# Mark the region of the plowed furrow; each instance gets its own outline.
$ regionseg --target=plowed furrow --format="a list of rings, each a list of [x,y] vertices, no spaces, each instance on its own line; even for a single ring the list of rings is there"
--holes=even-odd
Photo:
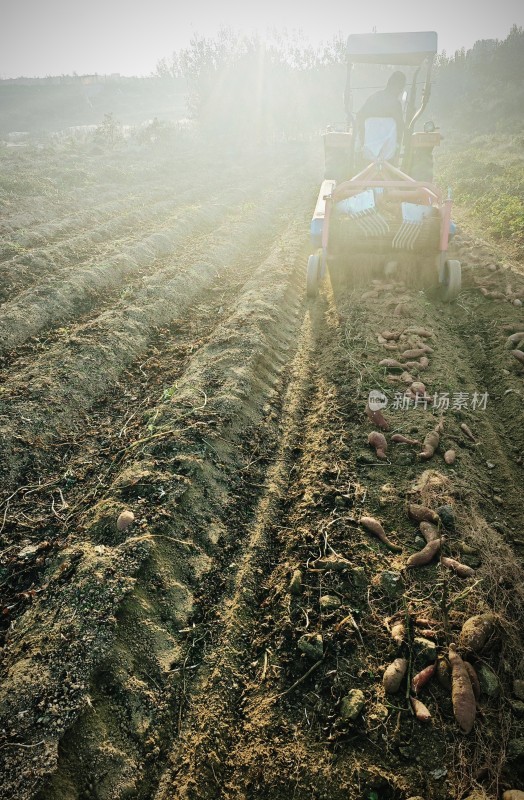
[[[230,588],[222,573],[241,545],[241,530],[249,518],[251,505],[239,467],[250,469],[251,447],[244,451],[245,434],[251,431],[251,444],[257,441],[278,394],[281,373],[296,335],[297,296],[294,284],[297,236],[289,231],[248,282],[230,317],[188,364],[171,404],[162,404],[154,416],[156,427],[136,443],[106,498],[86,514],[82,539],[63,552],[66,560],[80,548],[82,552],[73,586],[84,596],[85,610],[74,624],[80,624],[71,657],[90,642],[90,657],[66,659],[72,671],[64,689],[57,686],[54,670],[63,660],[68,648],[60,643],[60,631],[70,640],[71,634],[55,616],[55,602],[63,608],[71,602],[70,587],[55,584],[52,596],[39,599],[8,645],[7,665],[17,663],[25,625],[33,614],[45,614],[47,635],[45,660],[50,671],[49,704],[61,709],[58,736],[85,705],[78,691],[97,667],[89,695],[97,716],[85,712],[60,749],[48,739],[39,765],[58,763],[58,771],[44,792],[51,798],[65,782],[85,793],[91,785],[103,786],[105,792],[120,793],[132,784],[143,798],[159,767],[149,753],[171,741],[173,721],[185,710],[185,693],[196,661],[200,661],[214,635],[216,602]],[[160,480],[168,492],[162,506],[144,517],[138,497],[134,501],[125,488],[133,469],[145,477],[145,463],[153,464],[153,486]],[[96,575],[116,571],[129,594],[112,624],[105,590],[95,597]],[[136,530],[115,539],[113,509],[124,499],[138,510]],[[91,767],[78,770],[77,742],[92,742]],[[114,699],[132,688],[125,714],[113,715]],[[24,753],[7,751],[14,789],[20,785],[20,772],[15,776],[15,764]],[[109,628],[94,630],[92,621],[108,616]],[[113,588],[113,602],[121,602],[122,594],[107,577],[107,586]],[[131,663],[143,664],[134,676],[127,671]],[[111,770],[103,753],[113,751]],[[9,670],[7,681],[17,680],[15,669]],[[102,714],[105,734],[97,727]],[[151,737],[143,735],[152,723]],[[262,451],[268,446],[261,437]],[[23,691],[30,691],[31,679]]]
[[[28,423],[38,438],[58,440],[76,427],[78,418],[117,380],[123,368],[143,352],[153,327],[166,324],[186,313],[190,305],[210,283],[218,271],[235,271],[235,260],[243,260],[245,251],[259,247],[267,237],[268,231],[283,223],[283,215],[278,204],[288,202],[296,192],[288,183],[277,192],[268,196],[265,202],[237,217],[235,211],[229,223],[222,225],[220,230],[191,242],[174,269],[156,274],[119,308],[105,312],[95,320],[74,332],[65,345],[55,344],[33,364],[6,382],[3,397],[13,397],[2,408],[3,419],[9,414],[12,423],[3,424],[3,448],[11,449],[11,480],[18,480],[19,471],[27,461],[19,439],[24,439],[32,450],[39,442],[29,438]],[[22,436],[16,429],[21,422],[24,429]]]

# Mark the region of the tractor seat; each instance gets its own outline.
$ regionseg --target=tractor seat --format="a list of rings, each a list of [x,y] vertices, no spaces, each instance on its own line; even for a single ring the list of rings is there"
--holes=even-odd
[[[395,158],[397,151],[397,128],[395,120],[389,117],[370,117],[365,120],[364,127],[364,141],[362,145],[362,158],[372,161],[381,159],[391,161]]]

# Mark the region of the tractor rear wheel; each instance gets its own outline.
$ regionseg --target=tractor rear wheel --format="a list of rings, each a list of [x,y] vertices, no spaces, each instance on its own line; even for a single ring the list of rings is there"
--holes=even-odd
[[[322,263],[319,254],[313,254],[309,256],[307,268],[306,285],[307,297],[310,299],[314,299],[318,296],[319,286],[322,276]]]
[[[443,301],[449,303],[456,300],[461,290],[461,264],[459,260],[449,259],[444,262],[441,279],[441,294]]]

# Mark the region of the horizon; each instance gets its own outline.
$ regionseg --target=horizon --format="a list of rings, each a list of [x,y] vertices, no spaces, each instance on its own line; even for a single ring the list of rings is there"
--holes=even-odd
[[[268,0],[263,7],[238,6],[235,0],[226,0],[218,6],[203,0],[195,0],[190,8],[163,0],[151,0],[146,10],[141,4],[115,0],[109,7],[99,0],[95,0],[88,6],[63,0],[49,0],[45,6],[30,0],[22,0],[8,7],[6,0],[0,0],[3,18],[0,35],[0,79],[35,78],[81,75],[119,75],[123,77],[147,77],[154,74],[159,61],[188,46],[193,34],[213,38],[224,28],[247,35],[258,34],[264,38],[270,30],[288,32],[291,36],[316,47],[337,37],[356,33],[410,30],[436,30],[439,37],[438,51],[452,54],[463,48],[470,50],[479,39],[505,39],[512,26],[524,24],[524,5],[514,0],[502,0],[495,6],[481,6],[472,0],[462,3],[459,12],[453,0],[442,0],[438,16],[439,24],[435,24],[435,12],[410,0],[394,11],[386,0],[381,0],[370,9],[353,10],[340,0],[331,0],[330,15],[318,15],[318,7],[310,0],[305,0],[299,5]]]

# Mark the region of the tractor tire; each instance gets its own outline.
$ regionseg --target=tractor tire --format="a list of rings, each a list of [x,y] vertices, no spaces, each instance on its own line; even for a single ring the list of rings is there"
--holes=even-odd
[[[461,263],[457,260],[449,259],[444,262],[441,280],[441,296],[443,301],[447,303],[455,302],[461,290]]]
[[[314,299],[318,296],[319,286],[322,276],[321,274],[322,270],[322,264],[321,259],[318,254],[313,254],[309,256],[307,268],[306,283],[306,291],[308,299]]]

